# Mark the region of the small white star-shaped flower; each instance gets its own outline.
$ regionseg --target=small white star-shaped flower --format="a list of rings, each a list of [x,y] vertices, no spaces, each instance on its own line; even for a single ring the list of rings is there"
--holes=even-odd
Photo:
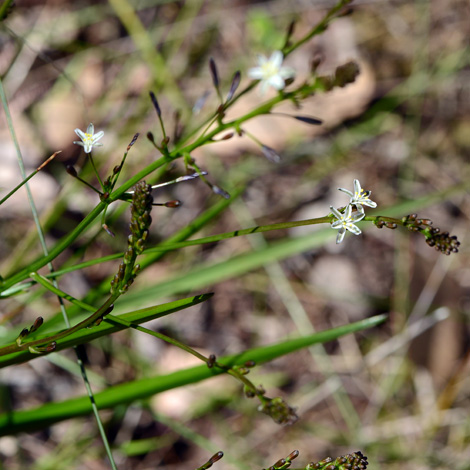
[[[349,204],[343,213],[334,208],[335,207],[330,206],[330,210],[337,220],[331,222],[331,228],[339,230],[336,241],[337,245],[343,241],[346,231],[347,230],[356,235],[363,233],[361,231],[354,223],[362,220],[365,216],[364,212],[357,211],[352,215],[352,206],[353,205]]]
[[[97,142],[104,136],[104,131],[101,131],[95,134],[94,133],[94,126],[91,122],[87,129],[86,133],[77,128],[74,132],[80,137],[81,141],[74,141],[73,143],[84,147],[85,153],[90,153],[93,147],[103,146],[103,144]]]
[[[359,180],[355,179],[354,182],[354,193],[346,189],[342,188],[337,188],[341,191],[349,195],[350,197],[350,204],[355,205],[360,212],[364,213],[364,210],[362,206],[366,206],[374,208],[377,207],[377,204],[369,199],[371,191],[367,191],[361,188]]]
[[[248,76],[253,79],[260,80],[261,82],[260,94],[264,94],[267,90],[270,85],[277,90],[282,90],[285,86],[285,79],[292,78],[295,76],[295,70],[290,67],[281,67],[283,59],[283,55],[281,51],[274,51],[269,59],[266,56],[258,55],[258,66],[248,70]]]

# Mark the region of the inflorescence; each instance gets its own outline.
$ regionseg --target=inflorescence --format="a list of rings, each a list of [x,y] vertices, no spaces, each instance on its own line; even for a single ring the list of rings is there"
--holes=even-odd
[[[368,465],[368,461],[367,457],[363,455],[361,451],[356,451],[356,452],[339,457],[334,460],[329,457],[320,461],[316,463],[310,463],[306,468],[306,470],[365,470]]]
[[[135,186],[132,198],[131,209],[131,221],[129,226],[131,233],[128,237],[128,247],[124,255],[123,261],[120,264],[118,272],[111,282],[111,293],[124,293],[133,282],[140,268],[139,264],[134,266],[137,256],[143,252],[145,244],[149,234],[148,230],[152,220],[150,215],[152,207],[153,198],[151,194],[152,187],[142,180]]]
[[[435,249],[449,256],[452,253],[457,253],[460,243],[455,235],[454,236],[450,236],[449,232],[440,232],[440,229],[436,227],[432,227],[433,222],[431,220],[418,218],[417,214],[413,214],[403,217],[402,221],[404,226],[408,228],[410,231],[423,233],[426,238],[426,242],[429,246],[437,248]]]
[[[357,451],[350,454],[341,456],[333,460],[330,456],[318,462],[310,462],[305,468],[305,470],[365,470],[368,465],[368,461],[367,457],[363,455],[361,451]],[[279,459],[275,464],[268,468],[268,470],[285,470],[289,468],[293,460],[299,456],[299,450],[294,450],[285,458]]]

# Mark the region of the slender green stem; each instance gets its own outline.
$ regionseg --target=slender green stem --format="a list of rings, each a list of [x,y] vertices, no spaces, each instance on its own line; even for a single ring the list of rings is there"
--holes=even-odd
[[[40,257],[29,265],[5,280],[3,285],[3,289],[10,287],[17,283],[22,281],[29,277],[29,273],[32,271],[37,271],[55,258],[66,249],[77,239],[82,232],[86,230],[107,205],[103,202],[100,202],[78,225],[75,229],[58,242],[53,248],[49,250],[49,255]]]
[[[127,328],[132,328],[155,337],[175,346],[189,353],[209,365],[211,363],[211,359],[205,356],[189,346],[175,339],[161,333],[149,329],[110,314],[106,315],[106,321],[111,324],[116,323]],[[56,295],[86,310],[94,312],[94,307],[86,303],[79,300],[59,289],[44,277],[37,273],[31,273],[31,278]],[[257,395],[259,395],[259,391],[250,380],[249,380],[242,374],[232,368],[214,362],[211,367],[214,366],[225,369],[227,373],[231,375],[240,381]]]
[[[197,148],[212,142],[214,137],[224,130],[232,128],[239,129],[241,124],[257,116],[268,114],[276,104],[295,95],[295,91],[288,93],[280,93],[275,97],[264,103],[254,110],[238,119],[225,123],[220,123],[210,132],[197,138],[194,142],[185,146],[178,146],[172,151],[158,159],[136,174],[114,191],[105,202],[100,202],[74,230],[57,244],[50,252],[48,256],[45,256],[33,262],[31,266],[23,269],[4,281],[3,287],[7,288],[26,279],[30,271],[36,271],[53,259],[70,245],[94,220],[104,209],[107,205],[121,198],[121,196],[133,186],[148,175],[166,164],[182,156],[190,153]],[[235,97],[229,104],[230,106],[236,101]],[[248,87],[244,92],[251,88]]]
[[[17,140],[3,87],[2,81],[0,79],[0,93],[11,134],[16,150],[20,170],[26,189],[37,231],[44,255],[47,259],[49,253],[44,234],[35,205],[33,197],[27,182],[30,178],[26,176],[21,152]],[[104,445],[113,470],[117,470],[110,448],[99,414],[88,379],[81,355],[78,350],[74,348],[85,386],[102,439]],[[51,259],[47,264],[52,276],[52,283],[50,286],[55,292],[58,297],[59,302],[64,321],[70,334],[74,330],[70,327],[70,323],[67,314],[54,272]],[[90,154],[90,158],[95,172],[102,187],[103,185]],[[34,341],[24,345],[34,351]],[[57,152],[45,162],[46,164],[59,152]],[[38,172],[45,165],[43,164],[35,171]],[[21,349],[21,345],[17,343],[16,346]]]
[[[302,38],[290,46],[286,47],[282,51],[285,57],[315,36],[318,35],[324,31],[340,10],[348,4],[352,2],[352,0],[341,0],[331,9],[327,13],[323,19],[308,33]]]
[[[12,5],[14,1],[15,0],[4,0],[1,6],[0,7],[0,21],[3,21],[8,11],[8,10]]]
[[[1,205],[8,199],[19,189],[24,185],[33,177],[55,158],[55,156],[62,152],[63,151],[57,151],[53,154],[47,159],[44,162],[22,181],[13,189],[5,196],[0,200],[0,205]]]
[[[92,155],[91,151],[89,154],[89,159],[92,166],[94,172],[98,180],[103,191],[105,190],[103,182],[95,165]],[[88,186],[92,187],[91,185]],[[95,190],[96,192],[96,189]]]
[[[219,241],[246,235],[252,234],[292,228],[295,227],[313,225],[331,222],[331,216],[326,216],[320,218],[289,222],[278,223],[269,225],[259,226],[234,231],[205,237],[193,240],[188,240],[179,242],[169,243],[165,242],[155,247],[145,249],[142,255],[167,252],[191,246],[195,246],[210,243],[215,243]],[[104,262],[111,261],[122,258],[123,252],[91,260],[65,268],[56,271],[54,275],[58,276]],[[46,278],[51,275],[45,275]]]

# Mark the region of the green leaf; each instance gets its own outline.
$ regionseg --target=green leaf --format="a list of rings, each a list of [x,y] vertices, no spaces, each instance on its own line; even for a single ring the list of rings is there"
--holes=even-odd
[[[124,384],[116,385],[94,395],[98,409],[113,408],[119,405],[133,402],[172,389],[201,381],[223,373],[223,370],[216,368],[209,369],[205,364],[169,374],[134,381]],[[55,423],[68,419],[91,414],[91,405],[88,397],[84,396],[57,403],[49,403],[37,408],[30,410],[13,411],[0,415],[0,436],[15,434],[19,432],[29,432],[42,429]],[[260,363],[266,362],[317,343],[322,343],[336,339],[344,335],[360,331],[377,325],[385,321],[387,315],[380,315],[357,322],[307,336],[290,339],[275,344],[252,349],[239,354],[220,358],[218,362],[228,366],[241,365],[250,360]]]

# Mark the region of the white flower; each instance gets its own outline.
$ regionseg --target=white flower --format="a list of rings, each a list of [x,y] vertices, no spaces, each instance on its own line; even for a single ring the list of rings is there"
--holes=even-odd
[[[350,203],[345,210],[344,214],[340,212],[336,209],[330,205],[330,210],[337,220],[331,222],[331,228],[335,229],[339,229],[336,241],[337,245],[342,242],[344,238],[346,230],[347,230],[356,235],[362,234],[361,230],[353,223],[360,221],[365,216],[364,212],[355,212],[352,216],[352,206]]]
[[[104,131],[101,131],[95,134],[94,133],[94,126],[91,122],[87,129],[86,133],[77,128],[74,132],[80,137],[81,141],[74,141],[73,143],[84,147],[85,153],[90,153],[93,147],[103,146],[103,144],[97,142],[104,136]]]
[[[354,193],[346,189],[342,188],[337,188],[341,191],[349,195],[350,197],[350,204],[355,205],[360,212],[364,213],[363,205],[374,208],[377,207],[377,204],[369,199],[371,191],[367,191],[361,188],[360,182],[356,178],[354,181]]]
[[[274,51],[269,59],[262,55],[258,55],[258,67],[255,67],[248,70],[248,76],[253,79],[261,80],[261,94],[264,94],[267,90],[269,86],[271,86],[278,90],[282,90],[285,86],[285,79],[292,78],[295,76],[295,70],[289,67],[281,67],[283,59],[283,55],[281,51]]]

